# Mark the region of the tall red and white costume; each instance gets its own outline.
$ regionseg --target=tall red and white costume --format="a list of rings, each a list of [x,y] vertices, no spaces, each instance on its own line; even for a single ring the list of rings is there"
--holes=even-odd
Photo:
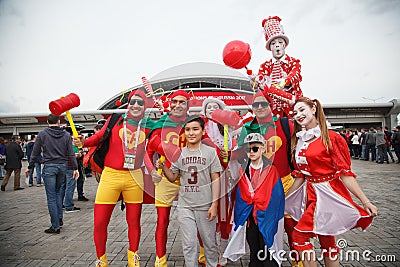
[[[281,59],[277,60],[274,58],[267,61],[262,64],[259,69],[258,76],[258,81],[261,85],[265,85],[270,86],[279,83],[282,79],[285,80],[290,81],[291,86],[288,88],[285,87],[280,89],[295,96],[295,100],[303,96],[302,91],[300,87],[300,82],[302,81],[300,60],[286,55]],[[292,117],[292,109],[289,103],[280,99],[273,97],[273,107],[272,111],[274,115],[285,116]]]
[[[261,64],[258,72],[257,81],[262,90],[266,86],[270,87],[274,85],[282,90],[286,93],[293,95],[295,100],[303,96],[303,94],[300,88],[300,82],[302,81],[300,60],[289,56],[284,52],[289,43],[289,39],[285,34],[283,27],[280,23],[281,19],[277,16],[271,16],[263,20],[262,25],[265,34],[266,42],[266,49],[273,52],[273,58]],[[273,99],[273,106],[272,111],[275,116],[282,117],[292,117],[293,113],[291,105],[289,101],[293,102],[293,99],[283,99],[269,92]],[[278,41],[281,40],[282,44]]]

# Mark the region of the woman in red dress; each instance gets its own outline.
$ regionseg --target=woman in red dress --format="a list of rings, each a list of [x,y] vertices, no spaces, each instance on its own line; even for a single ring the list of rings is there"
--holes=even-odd
[[[295,248],[301,256],[305,267],[316,266],[315,254],[309,239],[313,237],[318,236],[326,266],[339,266],[338,253],[338,248],[335,243],[335,236],[357,227],[365,229],[372,223],[373,217],[377,215],[377,207],[370,202],[361,189],[355,179],[356,175],[352,172],[349,151],[346,142],[338,133],[328,130],[324,113],[320,101],[307,98],[301,98],[294,104],[294,134],[292,138],[292,153],[295,165],[295,182],[286,197],[285,212],[293,217],[297,222],[293,235],[293,243]],[[356,204],[351,197],[350,192],[359,199],[363,207]]]

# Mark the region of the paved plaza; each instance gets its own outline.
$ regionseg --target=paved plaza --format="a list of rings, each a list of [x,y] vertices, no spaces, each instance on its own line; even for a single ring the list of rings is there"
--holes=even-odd
[[[91,200],[87,202],[76,201],[75,205],[81,208],[80,212],[64,214],[64,225],[59,235],[50,235],[42,232],[51,225],[47,207],[44,187],[28,187],[24,177],[21,183],[25,190],[13,191],[13,177],[11,177],[5,192],[0,192],[0,266],[95,266],[96,257],[93,241],[93,209],[97,183],[93,177],[87,178],[84,187],[85,195]],[[358,175],[357,180],[370,200],[379,207],[379,215],[374,221],[372,226],[364,233],[357,229],[349,232],[338,237],[340,246],[344,247],[341,252],[341,266],[400,266],[400,214],[399,210],[400,186],[400,164],[379,164],[357,160],[353,160],[353,169]],[[126,217],[117,204],[110,222],[108,234],[107,255],[111,266],[127,266],[126,250],[128,246]],[[142,233],[139,251],[142,266],[154,266],[155,252],[154,231],[155,233],[156,211],[153,205],[144,205],[141,219],[142,227]],[[184,266],[179,230],[175,209],[172,209],[168,237],[167,250],[168,266]],[[234,263],[229,261],[228,266],[247,266],[248,262],[246,258]],[[291,266],[287,260],[282,266]],[[286,243],[285,250],[289,251]]]

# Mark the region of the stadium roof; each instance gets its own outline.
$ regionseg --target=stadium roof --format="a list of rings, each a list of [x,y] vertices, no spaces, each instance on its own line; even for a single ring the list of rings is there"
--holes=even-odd
[[[198,77],[218,77],[223,78],[244,79],[248,81],[246,76],[240,72],[236,70],[217,63],[199,62],[189,63],[183,64],[169,68],[157,74],[150,79],[151,82],[158,82],[166,80],[177,79],[191,78]]]
[[[232,91],[253,93],[248,77],[237,70],[227,67],[224,65],[215,63],[199,62],[187,63],[169,68],[148,79],[156,93],[156,95],[160,95],[161,91],[156,89],[162,88],[162,91],[167,92],[179,89],[194,90],[214,90],[218,87],[218,90],[225,89]],[[126,103],[128,98],[129,93],[125,93],[121,99],[123,92],[120,92],[109,99],[99,107],[100,110],[107,109],[118,109],[125,108],[126,104],[124,104],[118,107],[115,104],[116,100],[121,100],[121,103]],[[136,89],[140,89],[144,90],[143,85],[141,84],[123,91],[130,91]]]

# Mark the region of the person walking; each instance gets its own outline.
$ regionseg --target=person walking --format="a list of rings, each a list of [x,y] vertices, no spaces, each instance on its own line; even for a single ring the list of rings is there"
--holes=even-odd
[[[34,164],[35,165],[29,175],[29,187],[31,187],[33,186],[33,182],[34,170],[36,170],[36,183],[38,187],[42,185],[42,181],[41,176],[42,170],[41,166],[43,159],[41,155],[39,155],[36,160]],[[25,147],[26,147],[26,154],[28,162],[30,161],[30,159],[34,144],[36,139],[36,135],[32,135],[31,137],[31,141],[28,142]]]
[[[76,181],[76,187],[78,195],[78,201],[89,201],[89,199],[84,196],[83,188],[85,180],[84,165],[83,166],[84,151],[76,146],[73,146],[73,148],[78,165],[78,169],[79,175],[78,179]]]
[[[399,165],[400,161],[400,126],[396,126],[394,133],[393,131],[392,139],[391,139],[394,150],[397,157],[397,162]]]
[[[385,139],[386,143],[387,153],[390,157],[393,163],[395,162],[393,154],[391,150],[392,145],[391,143],[392,133],[386,125],[384,128]]]
[[[377,128],[376,137],[376,146],[378,151],[378,155],[379,155],[376,159],[377,163],[379,164],[383,164],[385,160],[389,165],[386,142],[385,137],[385,135],[381,127],[380,127]]]
[[[10,142],[6,145],[5,150],[6,162],[5,166],[6,172],[4,179],[1,186],[1,191],[5,191],[5,188],[8,183],[10,177],[13,172],[14,174],[14,190],[20,190],[25,189],[20,186],[20,177],[22,166],[22,161],[24,154],[21,147],[20,142],[20,136],[16,135],[13,135]]]
[[[63,130],[60,126],[60,117],[53,114],[49,114],[47,120],[49,127],[43,130],[39,133],[35,142],[27,170],[26,171],[27,175],[31,171],[37,158],[42,151],[43,155],[43,160],[44,164],[42,174],[45,187],[48,208],[51,221],[51,226],[43,232],[50,234],[60,234],[60,223],[63,217],[62,210],[62,204],[61,187],[65,183],[67,167],[69,161],[71,162],[74,170],[74,177],[77,178],[79,174],[77,170],[78,166],[75,157],[72,146],[72,138],[70,134]]]
[[[366,150],[366,135],[365,130],[363,127],[361,130],[361,134],[359,140],[360,145],[361,143],[361,155],[360,160],[365,160]]]
[[[77,181],[74,176],[74,172],[72,162],[68,160],[68,167],[66,173],[66,179],[65,184],[62,185],[61,190],[61,194],[63,202],[63,206],[65,209],[65,213],[68,213],[80,211],[80,207],[75,207],[73,197],[76,186]]]
[[[2,137],[0,137],[0,180],[3,180],[4,178],[5,170],[4,165],[5,167],[5,162],[6,158],[5,155],[5,151],[4,138]]]
[[[359,159],[360,155],[359,146],[360,145],[359,140],[359,136],[357,130],[354,130],[353,134],[350,141],[352,146],[351,146],[353,153],[354,159]]]
[[[375,131],[373,127],[371,127],[368,133],[366,133],[365,141],[366,145],[365,160],[368,161],[369,161],[370,154],[371,152],[371,160],[373,161],[377,160],[376,157],[376,148],[375,150],[376,142],[376,136]]]

